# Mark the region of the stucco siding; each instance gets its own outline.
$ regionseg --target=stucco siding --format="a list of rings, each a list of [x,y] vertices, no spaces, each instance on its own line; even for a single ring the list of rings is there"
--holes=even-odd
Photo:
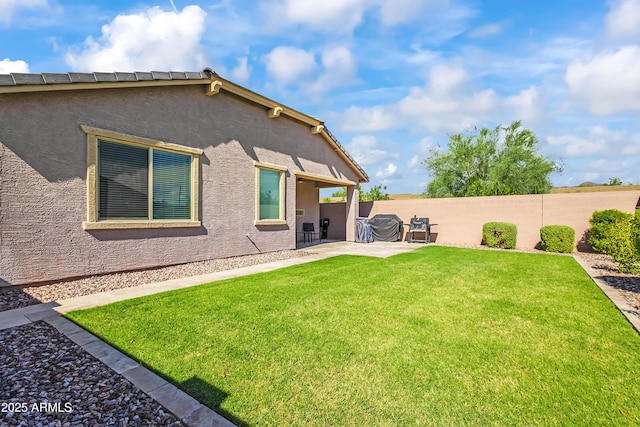
[[[265,108],[225,93],[207,97],[203,86],[114,89],[35,93],[0,94],[0,283],[14,285],[238,255],[295,248],[296,170],[356,181],[355,171],[318,135],[312,135],[308,126],[286,117],[270,119]],[[87,165],[87,137],[81,125],[198,148],[204,151],[200,159],[200,228],[191,228],[83,231],[81,223],[87,219],[86,171]],[[286,226],[255,226],[255,161],[270,163],[286,167]]]

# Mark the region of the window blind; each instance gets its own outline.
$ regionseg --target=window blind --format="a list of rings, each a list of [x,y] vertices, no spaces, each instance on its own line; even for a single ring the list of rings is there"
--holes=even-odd
[[[99,183],[98,193],[99,197],[99,219],[148,219],[148,149],[104,141],[98,141],[99,161],[98,165]]]
[[[191,219],[191,156],[182,154],[158,150],[153,150],[153,219]]]

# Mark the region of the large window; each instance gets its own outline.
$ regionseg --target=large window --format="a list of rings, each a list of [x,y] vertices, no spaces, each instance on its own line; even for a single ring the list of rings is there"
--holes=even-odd
[[[98,185],[99,211],[99,220],[115,220],[136,218],[145,219],[191,219],[191,193],[190,189],[192,156],[150,148],[146,148],[99,140],[98,145],[98,161],[99,181]]]
[[[201,150],[121,134],[87,127],[82,127],[89,136],[88,175],[88,220],[84,224],[84,229],[126,228],[182,227],[199,226],[197,219],[198,156]]]
[[[256,188],[257,192],[256,197],[256,224],[260,225],[281,224],[286,224],[285,211],[285,193],[284,189],[286,168],[256,162]]]

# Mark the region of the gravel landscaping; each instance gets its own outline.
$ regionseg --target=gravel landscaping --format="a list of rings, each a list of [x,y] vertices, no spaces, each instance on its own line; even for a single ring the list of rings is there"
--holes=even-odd
[[[596,273],[596,277],[602,280],[610,286],[615,287],[633,309],[636,316],[640,317],[640,275],[625,274],[619,272],[615,263],[611,261],[610,256],[600,254],[586,253],[580,253],[576,255],[586,262]]]
[[[170,426],[175,427],[184,425],[165,409],[123,377],[114,372],[48,324],[42,321],[0,331],[0,358],[2,369],[0,373],[0,426]]]

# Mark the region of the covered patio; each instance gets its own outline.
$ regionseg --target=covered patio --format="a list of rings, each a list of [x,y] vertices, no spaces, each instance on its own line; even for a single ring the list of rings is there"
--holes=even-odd
[[[337,233],[331,232],[331,224],[329,224],[330,234],[326,237],[331,239],[332,235],[344,235],[346,241],[351,242],[355,241],[355,219],[359,216],[358,189],[358,182],[322,175],[296,171],[296,247],[299,248],[306,245],[307,240],[320,241],[321,236],[320,193],[320,188],[333,188],[346,187],[346,210],[345,217],[338,223],[334,222],[333,227],[345,227]],[[310,236],[303,233],[303,226],[306,222],[313,224],[314,231]]]

